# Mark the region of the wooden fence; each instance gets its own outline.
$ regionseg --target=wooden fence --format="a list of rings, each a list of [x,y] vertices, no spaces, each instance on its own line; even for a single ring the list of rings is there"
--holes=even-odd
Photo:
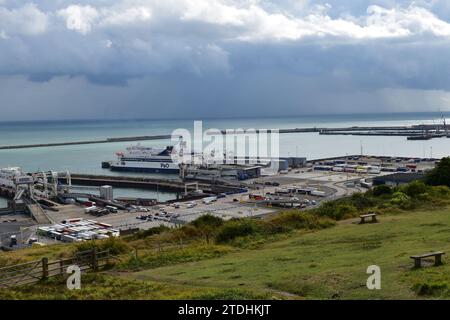
[[[35,283],[41,280],[60,275],[66,275],[66,270],[69,265],[76,265],[80,268],[82,272],[90,270],[96,271],[105,266],[114,257],[110,255],[109,250],[99,251],[96,249],[91,250],[80,252],[69,258],[50,261],[46,257],[39,260],[0,268],[0,288],[3,288]]]

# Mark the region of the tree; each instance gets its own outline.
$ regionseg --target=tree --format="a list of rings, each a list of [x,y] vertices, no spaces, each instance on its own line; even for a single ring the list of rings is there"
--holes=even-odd
[[[435,186],[444,185],[450,187],[450,157],[444,157],[446,158],[442,158],[440,162],[438,163],[434,169],[427,173],[425,180],[427,184]]]
[[[223,223],[222,219],[211,214],[207,214],[202,216],[191,222],[191,224],[195,226],[200,233],[205,237],[206,243],[210,243],[210,237],[212,237]]]

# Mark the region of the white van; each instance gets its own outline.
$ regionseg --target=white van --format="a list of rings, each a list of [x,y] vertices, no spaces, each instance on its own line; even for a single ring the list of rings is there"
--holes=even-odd
[[[113,206],[109,206],[109,205],[104,208],[108,209],[111,213],[117,213],[118,211],[119,210],[115,207]]]
[[[85,213],[87,213],[97,210],[97,207],[96,206],[93,206],[85,208]]]

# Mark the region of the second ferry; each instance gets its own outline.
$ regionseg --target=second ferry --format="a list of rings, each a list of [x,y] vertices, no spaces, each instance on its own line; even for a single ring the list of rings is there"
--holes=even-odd
[[[109,168],[114,171],[144,172],[155,173],[164,173],[179,174],[179,165],[173,161],[172,156],[175,151],[173,146],[168,146],[165,148],[159,148],[147,147],[139,145],[136,145],[126,148],[126,152],[116,152],[117,160],[112,162],[102,162],[102,168]]]

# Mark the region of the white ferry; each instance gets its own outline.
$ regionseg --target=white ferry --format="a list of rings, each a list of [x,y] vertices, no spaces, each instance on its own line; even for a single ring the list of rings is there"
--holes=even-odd
[[[19,167],[11,167],[7,168],[1,168],[0,171],[0,186],[4,187],[15,188],[17,184],[28,183],[32,180],[32,177],[25,175]]]
[[[173,162],[172,157],[174,150],[174,146],[169,146],[164,149],[153,148],[139,145],[135,145],[127,148],[125,153],[121,152],[116,153],[117,157],[117,162],[112,162],[110,166],[111,170],[120,171],[144,172],[163,173],[171,173],[175,174],[179,173],[179,167],[177,163]]]

